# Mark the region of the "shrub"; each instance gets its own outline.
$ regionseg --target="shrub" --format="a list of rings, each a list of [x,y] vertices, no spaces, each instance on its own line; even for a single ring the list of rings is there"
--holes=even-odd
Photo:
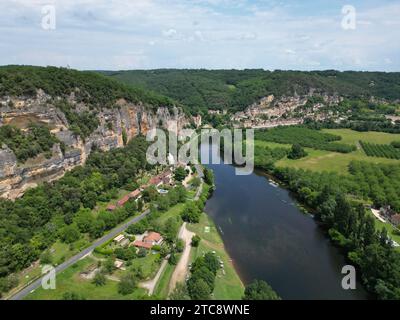
[[[120,281],[118,284],[118,292],[123,295],[132,294],[135,289],[137,285],[137,280],[134,274],[132,273],[128,273],[122,276]]]
[[[256,280],[247,286],[246,286],[244,295],[242,299],[245,300],[278,300],[280,299],[276,292],[264,281],[260,280]]]
[[[298,144],[294,144],[292,147],[292,148],[287,157],[290,159],[294,159],[293,160],[302,158],[307,156],[307,152]]]
[[[194,235],[192,238],[191,242],[191,246],[194,247],[198,247],[200,243],[201,239],[198,235]]]

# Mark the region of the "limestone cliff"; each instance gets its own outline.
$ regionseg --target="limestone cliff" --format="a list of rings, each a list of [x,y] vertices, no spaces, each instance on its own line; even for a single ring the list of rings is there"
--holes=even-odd
[[[5,198],[14,199],[21,196],[28,188],[36,186],[40,182],[53,180],[62,177],[66,171],[70,170],[76,166],[84,164],[94,145],[104,151],[123,146],[123,134],[125,130],[128,140],[140,133],[145,134],[149,129],[161,126],[170,130],[180,130],[189,124],[187,117],[177,108],[160,107],[155,110],[140,103],[134,103],[128,102],[123,99],[118,100],[113,108],[101,108],[95,111],[100,125],[84,140],[74,134],[70,129],[70,125],[64,113],[54,103],[59,97],[51,97],[39,89],[35,97],[12,97],[8,96],[0,98],[0,125],[10,124],[24,129],[25,125],[31,122],[37,122],[46,123],[57,138],[65,144],[65,152],[61,151],[60,144],[54,144],[51,157],[47,160],[42,154],[23,163],[18,163],[14,153],[5,145],[0,145],[0,196]],[[68,103],[74,106],[76,112],[90,109],[86,105],[76,100],[73,94],[68,99]]]
[[[289,96],[275,97],[271,95],[263,98],[248,107],[243,111],[235,113],[230,119],[236,127],[255,128],[268,128],[283,125],[293,125],[302,123],[306,117],[322,120],[333,115],[330,112],[325,110],[324,107],[337,105],[343,98],[336,95],[318,94],[319,99],[315,103],[315,97],[312,89],[309,94],[302,96],[297,95]]]

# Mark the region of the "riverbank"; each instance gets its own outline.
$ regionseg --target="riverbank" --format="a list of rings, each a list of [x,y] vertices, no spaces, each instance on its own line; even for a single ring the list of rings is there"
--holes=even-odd
[[[190,260],[192,263],[200,256],[208,252],[213,252],[221,262],[222,267],[217,273],[213,295],[213,299],[222,300],[240,300],[244,293],[244,285],[234,265],[233,261],[227,252],[222,239],[215,224],[212,220],[206,213],[202,213],[199,224],[189,224],[188,229],[200,236],[201,240],[199,246],[196,248],[192,248]]]

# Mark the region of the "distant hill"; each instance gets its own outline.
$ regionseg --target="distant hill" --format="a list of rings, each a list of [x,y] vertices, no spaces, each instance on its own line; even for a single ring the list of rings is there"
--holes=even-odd
[[[100,72],[114,79],[162,94],[170,97],[189,107],[192,113],[206,113],[208,109],[227,109],[233,111],[242,110],[259,99],[271,94],[277,96],[309,93],[311,88],[315,89],[317,93],[337,94],[348,98],[361,97],[368,97],[372,96],[392,101],[400,99],[400,73],[370,72],[341,72],[332,70],[307,72],[295,71],[286,71],[242,70],[190,70],[161,69],[145,71],[140,70],[134,71],[102,71]]]

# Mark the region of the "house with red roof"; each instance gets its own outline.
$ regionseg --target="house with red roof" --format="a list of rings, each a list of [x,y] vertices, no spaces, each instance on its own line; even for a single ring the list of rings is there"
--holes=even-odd
[[[130,199],[129,193],[128,195],[127,195],[122,198],[117,202],[117,206],[120,207],[124,206]]]
[[[133,245],[136,247],[141,248],[150,249],[154,246],[157,245],[161,245],[163,241],[163,238],[159,233],[155,232],[148,232],[146,233],[145,233],[142,239],[143,240],[138,240],[134,241]]]

